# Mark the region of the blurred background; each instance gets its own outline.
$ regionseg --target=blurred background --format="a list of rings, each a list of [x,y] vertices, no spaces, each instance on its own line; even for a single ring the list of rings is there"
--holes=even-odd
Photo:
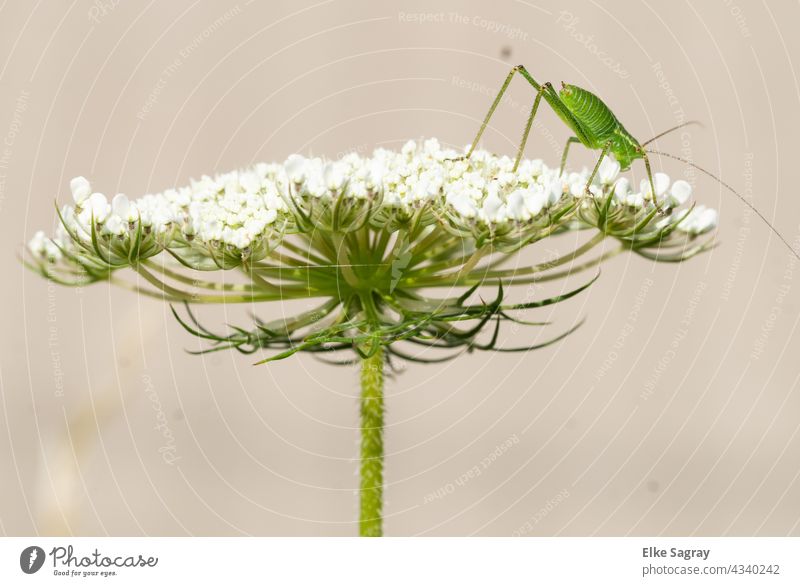
[[[9,535],[355,535],[357,531],[357,371],[329,366],[304,355],[263,367],[233,352],[194,357],[184,351],[199,346],[173,319],[166,304],[101,284],[81,290],[59,288],[24,270],[18,257],[35,230],[55,228],[53,201],[68,202],[70,177],[85,174],[98,191],[135,196],[187,183],[190,178],[302,153],[335,157],[351,151],[367,154],[377,146],[397,148],[409,138],[436,136],[446,145],[468,144],[510,66],[522,62],[539,80],[575,83],[600,95],[640,141],[690,118],[705,123],[659,140],[658,148],[691,159],[717,173],[755,204],[796,247],[800,238],[800,207],[795,174],[800,133],[798,67],[800,5],[737,0],[708,3],[501,1],[497,2],[215,1],[135,2],[77,0],[69,3],[6,2],[0,10],[0,203],[2,337],[0,349],[0,532]],[[694,184],[698,202],[720,209],[719,247],[682,265],[658,265],[627,254],[611,260],[589,292],[535,317],[555,321],[551,334],[585,315],[586,325],[559,344],[531,354],[475,354],[436,366],[414,365],[387,383],[386,533],[399,535],[800,535],[800,414],[797,262],[754,214],[715,182],[675,161],[661,158],[655,167]],[[493,151],[513,153],[534,93],[517,79],[483,141]],[[541,109],[526,153],[556,166],[567,131],[551,111]],[[597,155],[572,148],[571,166],[591,165]],[[225,326],[225,307],[204,311],[207,324]],[[530,334],[522,328],[509,342],[524,343]],[[553,252],[530,249],[531,261]]]

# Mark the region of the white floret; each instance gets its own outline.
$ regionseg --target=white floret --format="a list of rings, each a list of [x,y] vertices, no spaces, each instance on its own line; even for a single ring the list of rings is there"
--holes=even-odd
[[[43,231],[37,231],[28,243],[28,248],[35,257],[52,262],[58,261],[62,256],[61,252],[56,243],[46,236]]]
[[[89,197],[92,192],[90,183],[84,176],[74,177],[70,182],[70,187],[73,199],[76,204],[80,205]]]
[[[617,177],[620,171],[621,167],[619,163],[616,160],[609,156],[604,158],[600,165],[597,175],[599,182],[603,185],[611,185]]]
[[[692,193],[692,188],[690,184],[683,180],[678,180],[673,183],[669,190],[669,202],[673,205],[683,205],[688,201]]]
[[[670,186],[670,177],[664,173],[657,172],[653,174],[653,186],[656,192],[655,195],[656,199],[661,200],[662,196],[666,193]],[[643,179],[640,184],[640,190],[643,196],[647,199],[652,200],[652,191],[649,179]]]
[[[678,229],[692,235],[700,235],[710,231],[716,227],[718,223],[718,214],[717,210],[702,205],[698,205],[691,211],[683,221],[679,224]]]

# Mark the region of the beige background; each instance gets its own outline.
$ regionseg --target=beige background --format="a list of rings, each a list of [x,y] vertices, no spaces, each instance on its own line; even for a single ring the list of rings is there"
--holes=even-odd
[[[232,352],[197,358],[183,352],[197,343],[178,328],[165,305],[100,285],[81,291],[55,288],[22,269],[17,256],[35,229],[54,227],[53,199],[68,200],[68,179],[83,173],[103,192],[135,195],[185,183],[193,176],[308,152],[332,155],[433,135],[458,146],[469,141],[510,64],[523,63],[542,80],[568,81],[598,92],[642,141],[686,117],[703,120],[706,127],[660,140],[661,149],[690,155],[747,194],[791,241],[800,235],[796,181],[800,125],[797,71],[799,8],[796,3],[714,2],[421,2],[98,2],[6,2],[0,10],[0,205],[2,337],[0,341],[0,531],[6,534],[353,535],[356,531],[357,412],[354,369],[324,366],[306,355],[263,368]],[[759,221],[713,181],[696,175],[696,197],[721,210],[720,248],[685,265],[657,265],[627,255],[614,259],[590,292],[538,317],[556,320],[552,334],[585,314],[587,325],[556,347],[526,355],[473,354],[442,366],[415,366],[388,384],[386,531],[392,535],[627,535],[800,535],[800,413],[797,265]],[[512,153],[532,93],[518,80],[484,142],[493,149]],[[551,112],[543,113],[527,152],[555,164],[566,131]],[[676,178],[688,174],[685,166],[665,159],[657,164]],[[214,325],[230,318],[222,307],[202,313]],[[574,148],[574,166],[591,162],[584,150]],[[535,333],[522,330],[508,342],[531,340]]]

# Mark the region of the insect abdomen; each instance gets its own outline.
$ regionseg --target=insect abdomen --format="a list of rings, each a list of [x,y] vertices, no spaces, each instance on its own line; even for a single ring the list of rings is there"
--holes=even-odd
[[[619,121],[608,107],[594,94],[577,86],[562,84],[562,88],[559,93],[561,100],[575,117],[580,121],[586,135],[595,144],[587,145],[593,148],[600,148],[606,140],[613,138],[615,129],[620,127]]]

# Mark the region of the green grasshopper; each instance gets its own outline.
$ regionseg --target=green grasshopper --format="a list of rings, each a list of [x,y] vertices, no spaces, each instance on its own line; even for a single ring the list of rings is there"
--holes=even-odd
[[[646,145],[672,131],[696,122],[692,121],[681,124],[668,130],[645,142],[641,143],[629,133],[611,110],[597,95],[577,86],[563,83],[560,92],[555,90],[550,82],[541,84],[534,79],[524,66],[516,65],[508,74],[483,121],[477,134],[464,158],[469,158],[473,153],[498,105],[516,73],[525,78],[537,91],[517,153],[513,169],[518,167],[536,114],[542,98],[549,104],[559,118],[571,129],[575,136],[568,138],[561,157],[560,172],[563,173],[571,144],[577,142],[592,150],[601,150],[600,156],[586,184],[586,196],[605,156],[612,155],[620,165],[621,171],[629,170],[634,160],[642,159],[645,165],[650,191],[651,200],[658,210],[663,211],[656,199],[656,192],[648,153],[663,156],[678,160],[713,178],[739,198],[764,221],[799,261],[800,256],[789,243],[753,205],[726,183],[708,171],[691,162],[671,154],[644,149]]]

